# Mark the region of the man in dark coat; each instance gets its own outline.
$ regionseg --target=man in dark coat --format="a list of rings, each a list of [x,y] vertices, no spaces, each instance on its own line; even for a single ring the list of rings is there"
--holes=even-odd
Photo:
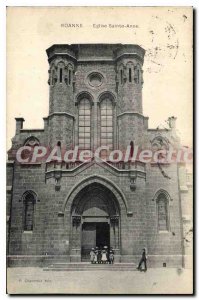
[[[145,249],[141,249],[143,250],[141,259],[140,260],[139,264],[137,268],[137,269],[141,271],[142,270],[141,267],[143,262],[144,264],[144,271],[147,271],[147,262],[146,249],[144,248]]]

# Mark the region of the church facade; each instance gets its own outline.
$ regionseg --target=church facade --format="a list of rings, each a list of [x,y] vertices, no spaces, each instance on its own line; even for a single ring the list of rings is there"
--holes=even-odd
[[[147,248],[149,267],[181,267],[185,265],[186,257],[192,254],[186,252],[184,223],[191,224],[191,210],[187,216],[186,210],[191,187],[187,182],[184,164],[147,162],[140,158],[131,159],[138,145],[138,149],[168,150],[171,144],[176,150],[180,147],[175,125],[175,117],[168,118],[168,128],[152,129],[148,128],[148,117],[144,116],[142,108],[143,68],[145,50],[138,45],[106,44],[78,44],[70,45],[52,45],[47,51],[49,66],[49,116],[44,117],[44,129],[23,129],[24,118],[16,118],[16,133],[12,141],[12,147],[8,152],[7,175],[7,244],[8,266],[42,266],[58,262],[79,262],[88,260],[88,255],[91,247],[113,247],[116,262],[138,262],[142,249]],[[100,160],[93,158],[83,163],[78,157],[69,161],[43,158],[38,161],[28,160],[28,149],[39,149],[44,146],[49,150],[56,146],[61,153],[65,150],[71,150],[71,155],[78,146],[78,156],[83,150],[92,151],[101,148],[100,154],[106,155],[108,150],[112,151],[119,150],[123,153],[129,148],[130,159]],[[17,162],[16,155],[18,149],[24,145],[27,149],[21,154],[22,162]]]

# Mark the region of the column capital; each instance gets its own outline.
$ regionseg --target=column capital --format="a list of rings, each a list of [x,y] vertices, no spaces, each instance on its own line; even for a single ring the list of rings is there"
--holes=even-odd
[[[78,226],[81,222],[81,216],[72,216],[72,222],[73,226]]]

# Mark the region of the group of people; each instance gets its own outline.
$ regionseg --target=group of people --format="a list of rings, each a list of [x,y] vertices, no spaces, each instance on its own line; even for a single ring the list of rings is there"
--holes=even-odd
[[[96,247],[91,249],[90,254],[90,258],[91,264],[107,264],[105,263],[113,264],[114,262],[114,252],[112,248],[109,249],[106,245],[102,248]],[[137,268],[138,270],[142,271],[142,270],[146,272],[147,270],[147,257],[146,250],[144,247],[142,250],[142,255]],[[142,268],[142,264],[144,264],[144,269]]]
[[[105,246],[102,248],[96,247],[91,249],[90,254],[90,258],[91,264],[107,264],[105,263],[113,264],[114,262],[114,252],[112,248],[109,249],[107,246]]]

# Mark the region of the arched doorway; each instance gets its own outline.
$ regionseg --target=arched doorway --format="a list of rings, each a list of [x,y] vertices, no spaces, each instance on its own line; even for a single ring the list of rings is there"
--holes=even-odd
[[[71,255],[80,255],[82,261],[89,260],[89,254],[92,247],[100,247],[106,246],[114,248],[116,253],[120,255],[120,211],[118,202],[112,191],[100,183],[95,182],[88,185],[78,192],[73,202],[71,210]]]

